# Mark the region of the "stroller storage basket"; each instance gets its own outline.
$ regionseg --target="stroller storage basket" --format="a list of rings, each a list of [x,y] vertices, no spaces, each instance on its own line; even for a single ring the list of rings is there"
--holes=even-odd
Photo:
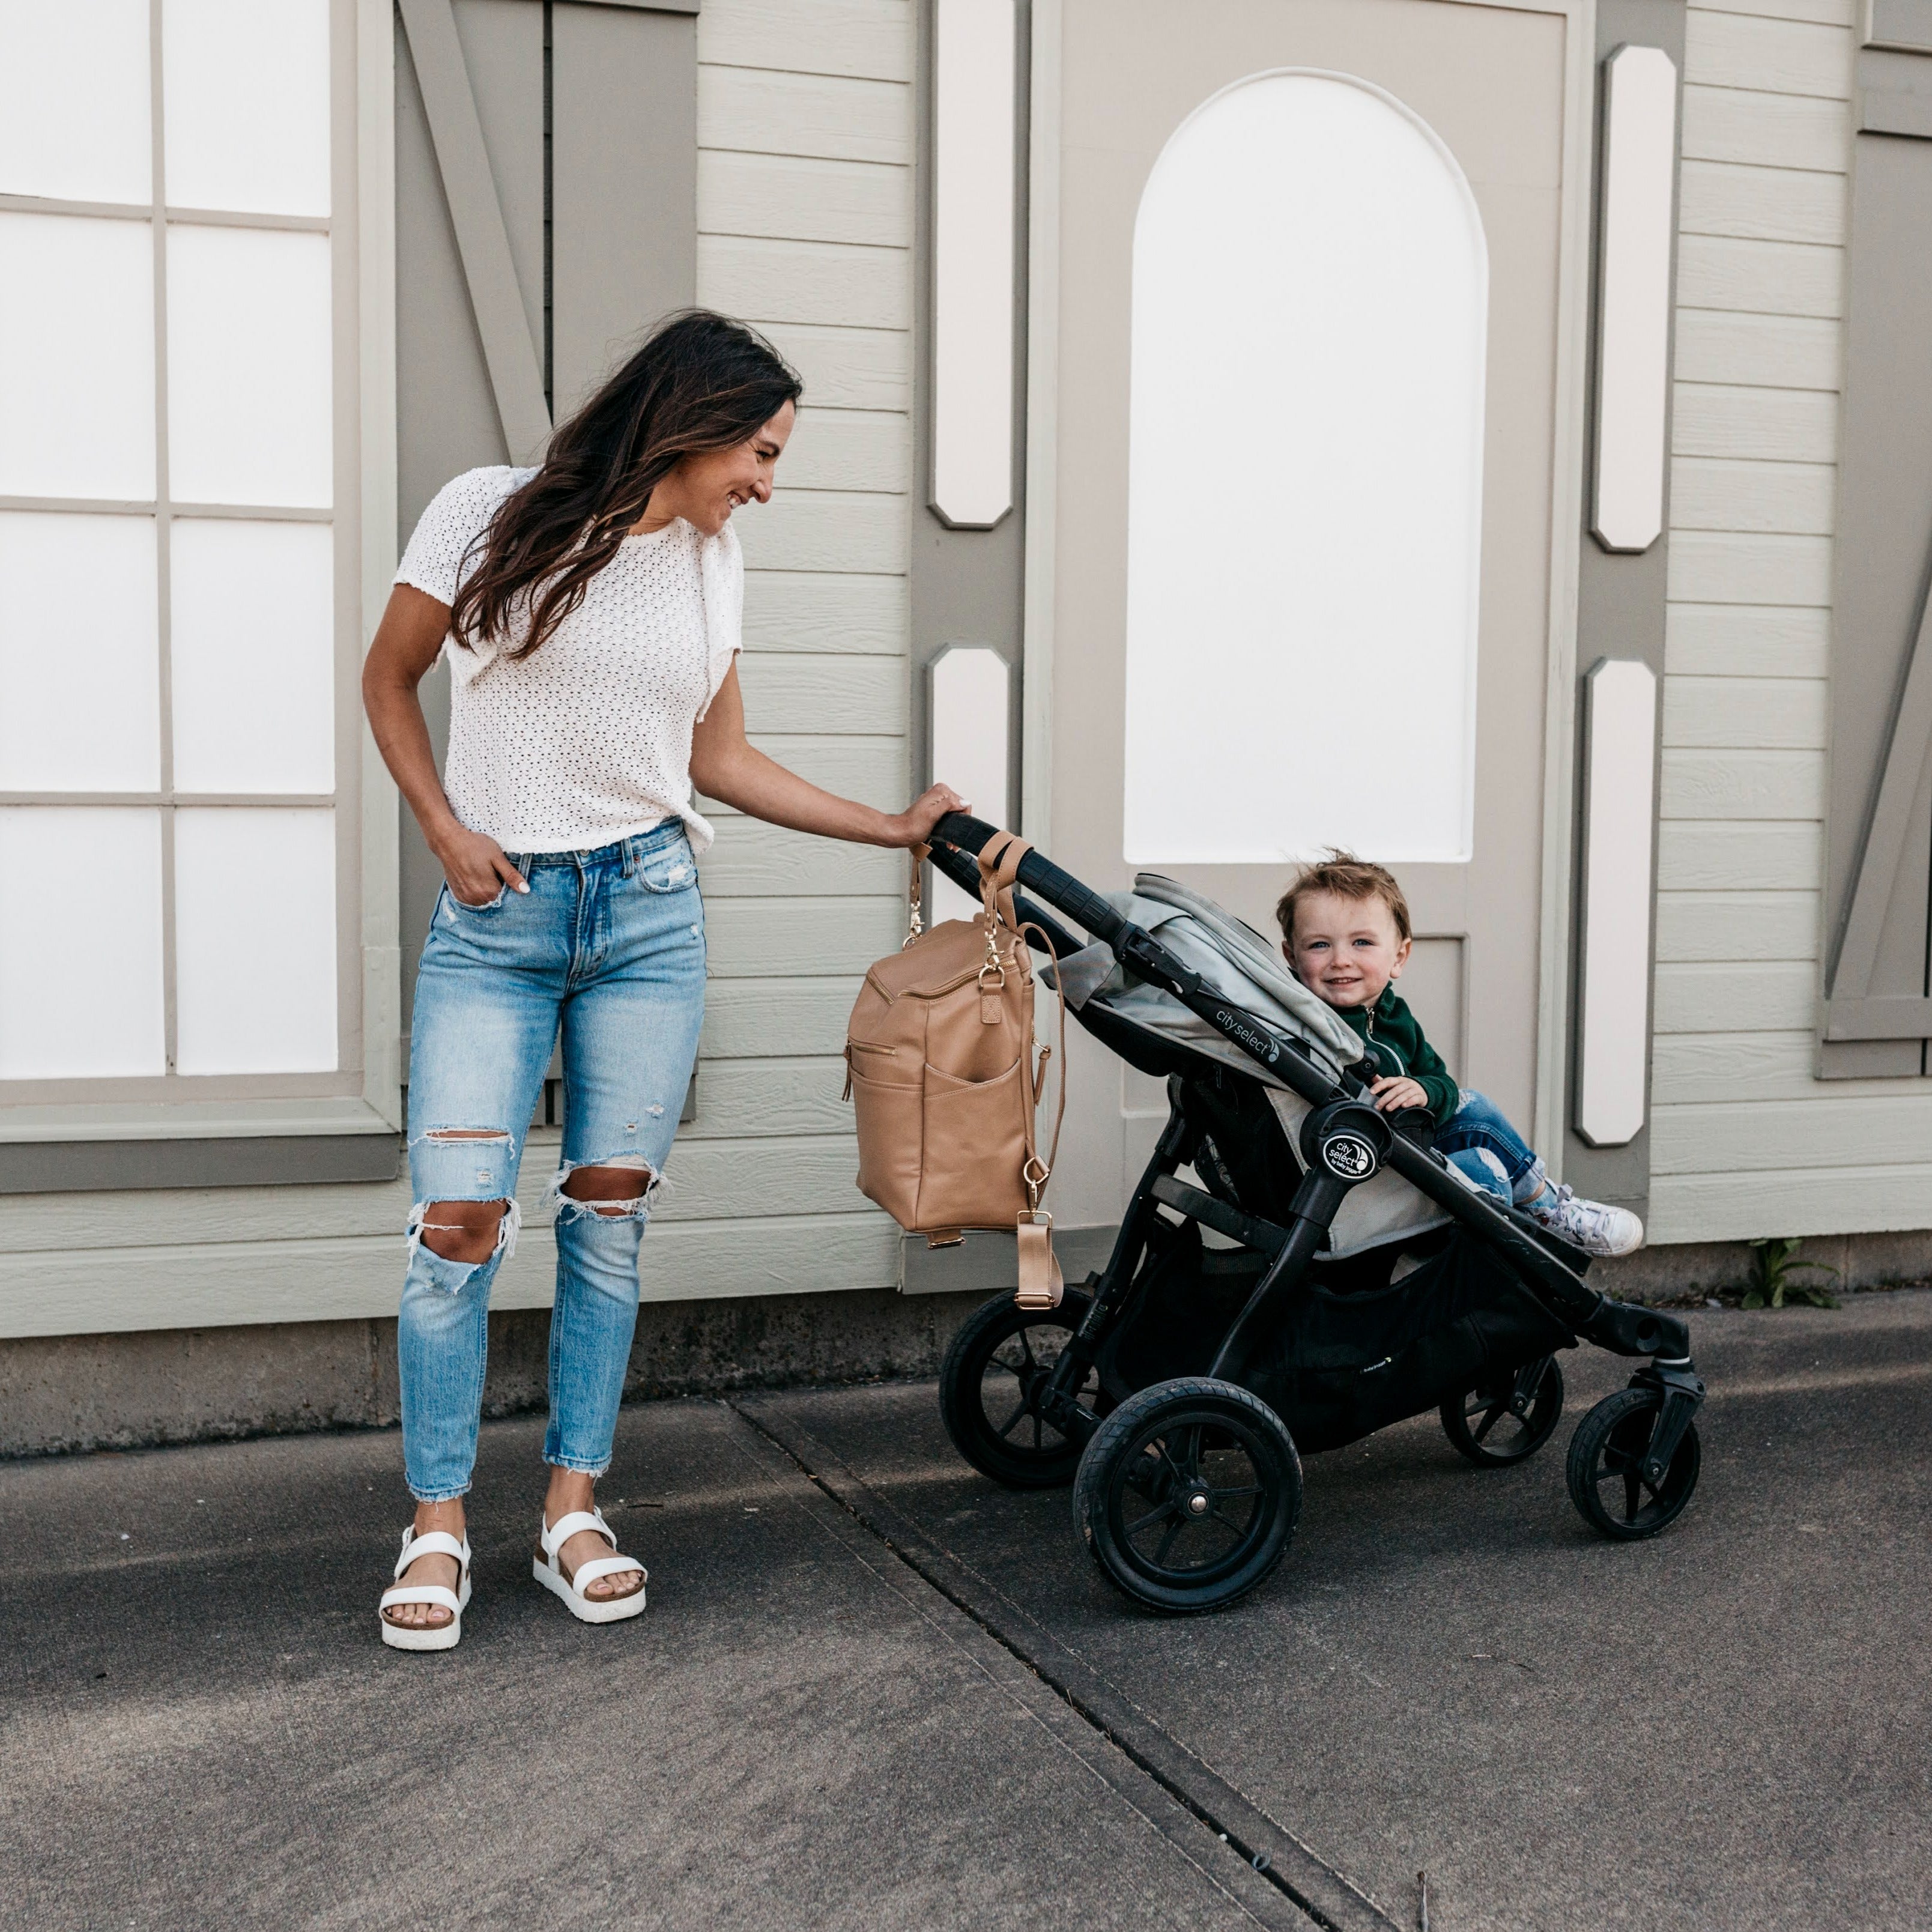
[[[1558,1352],[1583,1341],[1644,1361],[1630,1383],[1579,1425],[1567,1474],[1573,1502],[1594,1528],[1624,1540],[1657,1533],[1688,1504],[1700,1459],[1694,1417],[1704,1396],[1678,1318],[1601,1296],[1582,1280],[1588,1258],[1470,1185],[1429,1146],[1426,1120],[1390,1122],[1368,1096],[1358,1041],[1283,970],[1266,940],[1186,888],[1144,873],[1131,893],[1102,896],[1032,850],[1019,863],[1020,916],[1039,928],[1054,958],[1042,967],[1090,1034],[1140,1070],[1168,1080],[1170,1117],[1125,1213],[1107,1266],[1085,1282],[1079,1318],[994,1313],[962,1329],[942,1370],[943,1412],[960,1451],[997,1481],[1024,1486],[1065,1480],[1073,1462],[1076,1523],[1106,1575],[1138,1603],[1169,1612],[1216,1608],[1258,1586],[1287,1552],[1300,1501],[1300,1453],[1330,1449],[1438,1406],[1452,1443],[1478,1466],[1520,1460],[1548,1437],[1562,1407]],[[991,826],[954,814],[935,828],[934,864],[970,890]],[[1034,1468],[1025,1443],[1047,1443]]]

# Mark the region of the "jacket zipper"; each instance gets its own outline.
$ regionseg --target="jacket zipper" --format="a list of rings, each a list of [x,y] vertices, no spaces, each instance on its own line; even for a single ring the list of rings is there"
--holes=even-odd
[[[1364,1010],[1366,1039],[1379,1066],[1378,1050],[1382,1042],[1378,1042],[1374,1030],[1373,1006]],[[1396,1063],[1395,1071],[1396,1075],[1406,1076],[1406,1067],[1400,1050],[1390,1042],[1390,1051]]]

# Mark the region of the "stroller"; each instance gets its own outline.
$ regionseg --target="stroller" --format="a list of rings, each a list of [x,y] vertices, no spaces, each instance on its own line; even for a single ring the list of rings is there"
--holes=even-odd
[[[1452,1444],[1479,1467],[1520,1462],[1550,1438],[1564,1402],[1558,1352],[1582,1340],[1647,1362],[1576,1426],[1567,1456],[1568,1489],[1579,1512],[1604,1536],[1625,1541],[1654,1536],[1682,1514],[1696,1486],[1701,1458],[1694,1417],[1705,1396],[1681,1319],[1600,1295],[1582,1282],[1588,1258],[1479,1190],[1432,1149],[1426,1110],[1384,1114],[1358,1075],[1361,1044],[1252,929],[1175,882],[1143,872],[1130,894],[1101,896],[1033,851],[1019,862],[1018,912],[1081,1025],[1132,1067],[1167,1082],[1170,1113],[1106,1264],[1049,1310],[1022,1308],[1004,1293],[981,1306],[954,1337],[940,1371],[941,1417],[961,1455],[991,1479],[1017,1490],[1072,1485],[1075,1523],[1106,1576],[1150,1610],[1186,1613],[1227,1606],[1260,1585],[1284,1558],[1295,1532],[1303,1488],[1299,1452],[1334,1449],[1434,1408]],[[996,830],[964,814],[948,814],[932,835],[933,863],[969,892],[978,891],[976,855]]]

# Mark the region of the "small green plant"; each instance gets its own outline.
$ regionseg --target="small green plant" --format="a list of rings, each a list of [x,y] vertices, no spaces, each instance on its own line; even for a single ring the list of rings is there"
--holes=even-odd
[[[1745,1310],[1782,1308],[1789,1304],[1800,1304],[1821,1308],[1836,1308],[1839,1304],[1837,1297],[1823,1284],[1794,1278],[1808,1273],[1836,1278],[1840,1270],[1825,1263],[1794,1258],[1802,1244],[1799,1238],[1764,1238],[1748,1243],[1754,1252],[1751,1282],[1740,1304]]]

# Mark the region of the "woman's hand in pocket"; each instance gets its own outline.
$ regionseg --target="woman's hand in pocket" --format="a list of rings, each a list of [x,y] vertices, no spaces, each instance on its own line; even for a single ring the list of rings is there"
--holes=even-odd
[[[435,848],[452,895],[460,902],[476,908],[494,902],[506,884],[521,893],[530,890],[524,878],[494,838],[458,826],[438,842]]]

